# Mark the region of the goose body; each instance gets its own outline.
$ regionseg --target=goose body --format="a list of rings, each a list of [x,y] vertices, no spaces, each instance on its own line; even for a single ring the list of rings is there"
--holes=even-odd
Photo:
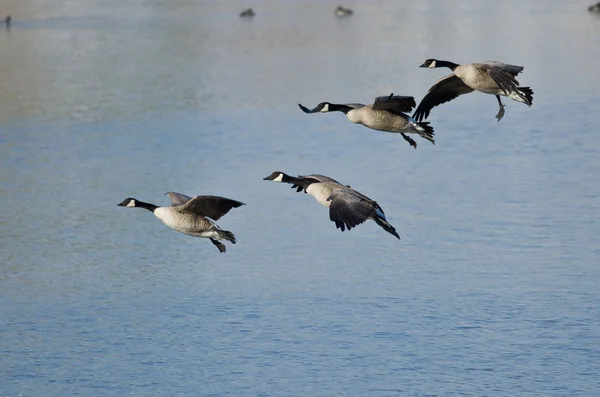
[[[240,13],[240,17],[245,18],[251,18],[256,15],[252,8],[249,8],[244,10]]]
[[[416,142],[405,133],[416,134],[434,144],[434,131],[428,122],[418,122],[404,112],[410,112],[416,104],[413,97],[407,96],[395,96],[392,94],[388,96],[377,97],[373,104],[366,105],[358,103],[339,104],[335,104],[328,102],[322,102],[313,109],[309,109],[302,105],[298,104],[302,111],[309,114],[314,113],[323,113],[337,111],[343,112],[352,123],[359,124],[374,130],[396,133],[400,133],[407,142],[412,146],[416,148]]]
[[[500,122],[505,112],[500,96],[504,96],[521,103],[531,106],[533,99],[533,92],[530,87],[520,87],[516,77],[524,68],[520,66],[491,61],[459,65],[451,62],[432,59],[427,59],[420,67],[432,68],[447,67],[453,71],[452,75],[445,76],[432,86],[417,108],[413,115],[414,119],[420,121],[427,118],[432,108],[441,104],[452,100],[461,95],[476,91],[496,96],[499,106],[499,111],[496,117]]]
[[[345,17],[349,16],[353,14],[353,12],[351,9],[347,8],[344,7],[340,5],[335,10],[335,15],[339,17]]]
[[[304,191],[312,196],[321,204],[329,208],[330,219],[340,231],[350,230],[369,219],[373,220],[386,231],[400,240],[400,237],[393,226],[387,221],[383,210],[378,203],[347,185],[342,184],[332,178],[317,174],[293,177],[282,172],[276,171],[263,179],[290,184],[299,191]]]
[[[218,196],[197,196],[193,198],[176,192],[167,192],[173,205],[163,207],[131,198],[127,198],[117,205],[131,208],[137,207],[146,209],[150,211],[167,226],[177,231],[194,237],[209,238],[222,254],[226,252],[225,245],[218,240],[226,240],[236,244],[235,236],[230,232],[222,229],[214,222],[233,209],[245,204],[238,201]]]

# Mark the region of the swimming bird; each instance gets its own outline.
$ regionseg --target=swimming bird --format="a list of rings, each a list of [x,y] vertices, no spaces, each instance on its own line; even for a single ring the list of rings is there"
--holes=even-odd
[[[499,106],[499,111],[495,117],[500,121],[505,113],[504,107],[499,96],[505,96],[511,99],[532,106],[533,92],[530,87],[518,87],[519,83],[515,78],[524,68],[520,66],[511,65],[499,62],[491,61],[461,65],[451,62],[433,59],[428,59],[419,67],[430,68],[448,67],[454,73],[444,77],[434,84],[422,100],[413,115],[415,120],[420,121],[427,118],[432,108],[454,99],[460,95],[476,91],[496,96]]]
[[[311,110],[298,103],[298,105],[303,112],[308,113],[322,113],[336,111],[343,112],[351,122],[363,125],[371,129],[395,133],[400,133],[407,142],[416,149],[417,143],[411,138],[406,135],[406,133],[417,134],[423,138],[435,144],[434,137],[434,131],[429,122],[418,122],[403,112],[410,112],[416,104],[414,98],[410,96],[395,96],[391,94],[388,96],[377,97],[373,104],[367,105],[358,103],[340,104],[333,104],[329,102],[323,102]]]
[[[218,196],[197,196],[193,198],[176,192],[168,192],[172,205],[163,207],[128,197],[117,206],[145,208],[150,211],[166,225],[175,230],[188,235],[196,237],[208,238],[218,248],[221,253],[226,253],[226,246],[217,240],[227,240],[235,245],[236,239],[232,232],[220,229],[213,220],[218,220],[232,209],[245,205],[241,202]]]
[[[600,14],[600,2],[597,3],[592,5],[588,7],[588,11],[593,12],[599,12]]]
[[[244,10],[240,13],[240,17],[251,18],[256,15],[252,8],[247,8],[249,9]]]
[[[291,184],[298,192],[303,191],[311,195],[320,203],[328,207],[330,219],[340,231],[350,230],[369,219],[373,220],[386,231],[399,239],[400,237],[393,226],[387,221],[383,210],[376,202],[347,185],[343,185],[334,179],[323,175],[315,174],[303,176],[293,177],[282,172],[277,171],[262,179]]]
[[[345,8],[340,5],[335,9],[335,15],[339,17],[345,17],[349,16],[353,14],[353,12],[351,9]]]

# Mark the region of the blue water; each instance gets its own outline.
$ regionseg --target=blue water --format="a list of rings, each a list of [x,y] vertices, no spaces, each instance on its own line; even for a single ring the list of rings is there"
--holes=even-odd
[[[600,80],[600,18],[587,12],[587,2],[535,1],[413,1],[346,4],[356,12],[350,19],[335,19],[336,1],[203,2],[16,0],[0,3],[0,15],[13,15],[12,29],[0,31],[0,288],[0,396],[547,396],[600,396],[600,134]],[[429,57],[460,62],[495,60],[526,66],[519,82],[535,90],[532,108],[506,99],[506,117],[496,123],[496,99],[475,92],[433,109],[429,119],[436,130],[436,146],[420,139],[415,151],[401,137],[353,125],[341,114],[304,115],[296,103],[312,107],[321,102],[365,102],[390,93],[420,97],[447,71],[417,68]],[[173,232],[146,211],[115,206],[127,196],[166,206],[165,191],[226,196],[246,203],[217,222],[235,233],[238,241],[222,256],[210,242]],[[340,233],[314,198],[261,179],[274,171],[298,174],[320,173],[334,177],[378,201],[403,239],[399,241],[370,221],[349,232]],[[252,21],[240,20],[238,13],[250,5],[258,13]]]

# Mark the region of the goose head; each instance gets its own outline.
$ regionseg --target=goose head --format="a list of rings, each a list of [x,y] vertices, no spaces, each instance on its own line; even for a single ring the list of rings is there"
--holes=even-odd
[[[437,64],[438,61],[435,59],[427,59],[424,63],[419,66],[419,67],[426,68],[434,68],[438,67]]]
[[[138,201],[134,198],[126,198],[126,199],[121,202],[122,203],[117,204],[118,206],[131,207],[138,207]]]
[[[298,104],[302,111],[306,113],[328,112],[331,111],[330,108],[332,104],[328,102],[321,102],[313,109],[309,109],[304,106],[300,104]]]
[[[271,174],[263,179],[264,180],[270,180],[274,182],[285,182],[290,179],[288,175],[284,173],[279,171],[276,171]]]

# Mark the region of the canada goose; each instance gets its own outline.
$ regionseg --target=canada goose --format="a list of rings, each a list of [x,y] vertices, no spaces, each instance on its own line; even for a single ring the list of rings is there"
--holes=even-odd
[[[149,210],[166,225],[175,230],[188,235],[196,237],[209,238],[222,254],[226,252],[226,246],[216,240],[227,240],[235,245],[236,239],[232,232],[220,229],[212,220],[216,221],[233,209],[245,204],[241,202],[218,196],[197,196],[193,198],[176,192],[168,192],[172,206],[161,207],[132,198],[127,198],[117,205],[127,207],[139,207]]]
[[[588,7],[588,11],[593,12],[599,12],[600,14],[600,2],[597,3],[592,5]]]
[[[391,94],[388,96],[377,97],[373,104],[367,105],[358,103],[342,104],[333,104],[329,102],[323,102],[311,110],[298,103],[301,110],[306,113],[322,113],[336,111],[343,112],[351,122],[363,125],[371,129],[395,133],[400,133],[408,143],[416,149],[417,143],[411,138],[404,133],[415,133],[434,144],[434,131],[429,122],[418,122],[403,112],[410,112],[416,104],[414,98],[410,96],[395,96]]]
[[[351,9],[345,8],[340,5],[335,9],[335,15],[339,17],[344,17],[349,16],[353,14],[353,12]]]
[[[240,13],[240,17],[251,18],[256,15],[252,8],[247,8],[249,9],[244,10]]]
[[[451,62],[433,59],[428,59],[419,67],[430,68],[449,67],[454,73],[442,78],[432,86],[417,108],[413,116],[418,122],[427,118],[432,108],[449,101],[461,95],[475,91],[495,95],[499,105],[499,111],[496,116],[499,122],[505,113],[504,106],[501,101],[500,95],[509,97],[511,99],[531,106],[533,99],[533,92],[530,87],[518,87],[518,82],[515,78],[524,68],[520,66],[511,65],[492,61],[460,65]]]
[[[350,230],[369,219],[373,219],[376,223],[386,231],[399,239],[400,237],[393,226],[387,222],[383,209],[374,201],[348,186],[340,183],[334,179],[321,175],[316,174],[303,176],[293,177],[281,172],[277,171],[262,179],[277,182],[281,182],[292,184],[292,188],[296,188],[298,192],[303,191],[311,195],[320,203],[328,207],[330,218],[342,232],[346,229]]]

